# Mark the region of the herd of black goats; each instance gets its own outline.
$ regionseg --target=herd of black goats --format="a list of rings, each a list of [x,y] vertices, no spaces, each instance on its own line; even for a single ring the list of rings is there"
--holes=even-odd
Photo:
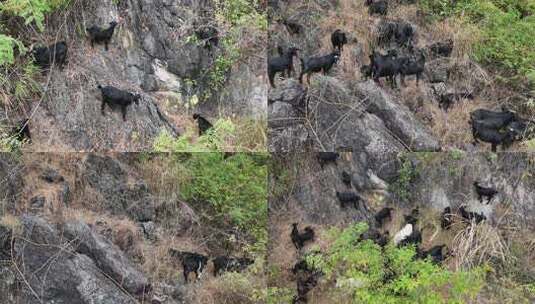
[[[381,86],[380,79],[385,77],[390,83],[392,88],[397,87],[396,77],[399,76],[402,85],[405,85],[405,77],[415,75],[417,86],[425,71],[426,57],[426,52],[436,57],[449,57],[452,53],[454,46],[453,40],[449,39],[431,44],[426,50],[422,49],[416,50],[413,44],[413,39],[416,33],[415,29],[411,24],[401,21],[390,21],[382,20],[379,26],[377,41],[377,45],[382,46],[394,43],[400,48],[389,49],[386,54],[374,50],[369,57],[370,65],[361,65],[360,72],[364,79],[371,78]],[[528,124],[535,123],[522,118],[504,107],[499,111],[479,109],[470,113],[470,123],[475,146],[479,140],[491,144],[492,151],[496,152],[497,146],[501,145],[504,150],[510,146],[513,142],[522,140],[528,129]],[[301,62],[301,71],[298,77],[300,83],[304,82],[302,77],[306,76],[309,84],[311,74],[322,72],[326,75],[340,58],[344,45],[348,43],[347,34],[338,29],[331,34],[332,52],[325,55],[306,58],[299,58]],[[268,57],[268,76],[271,87],[275,87],[275,76],[279,73],[284,77],[290,78],[294,72],[293,58],[298,56],[299,48],[290,47],[285,50],[279,45],[277,49],[278,56]],[[474,99],[473,94],[469,92],[455,93],[440,93],[433,87],[440,108],[447,112],[451,106],[463,99]],[[369,14],[387,15],[388,1],[384,0],[375,1],[371,0],[366,0],[365,4],[369,6]],[[292,34],[300,33],[305,30],[301,25],[283,19],[282,22]],[[408,56],[399,55],[402,50],[407,50]]]
[[[126,115],[127,107],[133,103],[137,105],[141,99],[141,95],[137,93],[133,93],[111,86],[103,86],[97,83],[97,87],[100,91],[102,96],[101,109],[101,114],[105,116],[105,106],[107,105],[111,108],[118,107],[121,109],[123,121],[126,121]],[[57,65],[62,69],[67,62],[67,53],[68,49],[66,41],[61,41],[47,47],[37,47],[31,51],[36,65],[43,69],[48,69],[53,65]],[[99,44],[103,43],[107,52],[108,47],[118,22],[111,21],[108,28],[104,28],[94,25],[86,29],[92,48],[95,43]],[[16,124],[12,129],[10,134],[20,141],[26,139],[31,142],[29,126],[29,119],[23,119]],[[199,136],[207,132],[213,126],[210,122],[199,114],[195,113],[192,118],[197,121],[199,128]]]
[[[427,259],[436,264],[441,264],[447,256],[453,255],[447,249],[445,244],[437,245],[425,251],[419,247],[422,241],[422,236],[420,231],[417,227],[419,212],[418,208],[413,209],[410,214],[404,216],[404,227],[391,238],[388,230],[383,233],[379,231],[387,222],[392,220],[394,208],[386,206],[374,215],[375,225],[360,236],[359,241],[370,240],[383,248],[390,242],[399,247],[410,245],[416,246],[416,259]],[[307,293],[317,285],[318,280],[322,275],[321,271],[311,268],[305,261],[307,254],[294,265],[292,271],[297,280],[297,295],[294,299],[294,303],[307,303]],[[306,227],[300,233],[297,223],[293,223],[290,238],[299,253],[306,243],[314,241],[315,233],[312,227]],[[336,191],[336,195],[343,209],[350,203],[356,210],[360,202],[364,202],[362,197],[353,191],[341,192]],[[486,205],[499,193],[495,188],[481,186],[477,181],[472,184],[481,204],[486,198]],[[465,222],[478,224],[486,219],[485,215],[469,211],[468,212],[463,204],[459,209],[461,219]],[[441,228],[448,231],[454,223],[455,215],[450,207],[446,207],[441,214]],[[336,163],[340,153],[332,152],[319,152],[317,158],[322,168],[329,163]],[[351,174],[343,170],[341,177],[342,182],[351,189]]]

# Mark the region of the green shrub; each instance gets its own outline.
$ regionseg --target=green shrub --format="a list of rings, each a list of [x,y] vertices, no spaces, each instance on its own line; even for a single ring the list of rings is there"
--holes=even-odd
[[[325,235],[333,242],[326,251],[308,256],[306,260],[308,264],[323,272],[328,283],[336,284],[336,288],[332,289],[333,297],[340,295],[348,296],[356,303],[380,304],[449,303],[465,303],[474,299],[483,286],[485,272],[483,268],[478,268],[467,271],[452,272],[427,260],[414,259],[415,251],[414,247],[398,248],[390,244],[383,249],[369,240],[358,242],[359,236],[369,228],[366,223],[358,223],[345,229],[331,228]]]
[[[417,173],[409,159],[403,160],[400,168],[398,171],[398,177],[395,182],[390,185],[390,190],[397,195],[400,199],[404,200],[408,200],[410,196],[410,186],[412,181],[417,175]]]
[[[64,7],[70,4],[70,0],[8,0],[0,3],[0,12],[15,16],[22,17],[27,25],[33,22],[41,32],[44,28],[44,23],[45,15],[52,12],[57,9]]]
[[[264,251],[267,243],[267,154],[239,153],[225,159],[225,153],[193,153],[185,162],[181,162],[186,171],[180,174],[186,177],[178,181],[181,191],[181,195],[185,201],[196,203],[211,208],[210,216],[214,222],[229,224],[253,238],[255,242],[250,242],[249,251],[258,252]]]
[[[529,0],[462,0],[458,1],[442,0],[423,0],[420,5],[429,15],[436,17],[444,17],[455,16],[458,22],[468,22],[476,26],[479,30],[479,39],[475,43],[474,53],[470,54],[474,59],[495,69],[499,68],[505,72],[506,77],[504,81],[513,83],[528,81],[535,87],[534,77],[535,73],[535,45],[534,41],[535,33],[535,1]]]

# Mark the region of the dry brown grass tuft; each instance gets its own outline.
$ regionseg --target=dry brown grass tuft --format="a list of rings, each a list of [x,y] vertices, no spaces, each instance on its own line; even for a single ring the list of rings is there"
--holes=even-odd
[[[476,266],[482,265],[491,261],[496,260],[504,262],[510,256],[509,249],[498,228],[485,223],[476,225],[474,224],[469,225],[458,233],[452,241],[451,247],[455,256],[455,270],[470,269]]]

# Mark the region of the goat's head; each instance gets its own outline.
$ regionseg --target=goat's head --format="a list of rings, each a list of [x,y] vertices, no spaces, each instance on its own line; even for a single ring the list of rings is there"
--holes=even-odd
[[[134,94],[133,100],[136,105],[139,105],[139,99],[140,101],[142,97],[141,96],[139,93],[135,93],[137,94]]]
[[[290,47],[288,50],[288,54],[290,54],[292,56],[297,56],[297,52],[301,50],[300,49],[296,47]]]
[[[109,26],[112,28],[114,28],[119,24],[115,21],[113,21],[109,23]]]
[[[197,120],[200,116],[200,114],[196,113],[194,113],[192,117],[193,117],[194,120]]]

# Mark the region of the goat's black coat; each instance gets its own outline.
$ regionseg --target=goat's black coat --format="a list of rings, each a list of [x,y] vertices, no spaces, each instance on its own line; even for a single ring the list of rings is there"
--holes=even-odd
[[[297,294],[293,299],[292,303],[307,303],[307,294],[318,284],[318,279],[322,274],[315,272],[313,273],[306,273],[300,276],[298,276],[296,281],[297,287]]]
[[[331,40],[333,47],[333,49],[341,51],[343,51],[343,46],[348,43],[347,39],[346,34],[339,29],[336,29],[331,35]]]
[[[446,247],[445,243],[440,245],[437,245],[432,247],[428,250],[418,250],[416,257],[422,259],[424,259],[428,257],[431,257],[431,261],[435,264],[441,264],[444,260],[445,258],[442,252],[444,250],[442,249]]]
[[[387,15],[388,9],[388,1],[386,0],[380,0],[376,1],[370,0],[365,0],[365,5],[369,6],[368,11],[370,15],[378,14],[381,15]]]
[[[291,47],[279,57],[268,57],[268,75],[271,87],[275,87],[274,80],[276,73],[280,73],[284,74],[286,71],[287,77],[291,77],[291,73],[294,71],[293,64],[293,57],[297,55],[298,48]],[[279,49],[279,53],[282,51]]]
[[[483,197],[487,197],[487,204],[489,204],[492,199],[498,192],[496,189],[489,187],[485,187],[481,186],[477,181],[473,183],[475,190],[478,196],[479,201],[483,203]]]
[[[214,276],[218,275],[225,271],[236,272],[240,272],[246,269],[250,265],[254,263],[254,260],[247,258],[243,257],[241,258],[225,256],[218,256],[212,260],[214,267]]]
[[[404,83],[404,77],[410,75],[416,75],[417,85],[419,84],[419,81],[423,73],[425,68],[425,64],[426,60],[425,55],[421,51],[420,56],[417,60],[412,60],[410,59],[402,64],[399,71],[401,76],[401,81],[403,85]]]
[[[454,103],[463,99],[473,99],[473,95],[469,92],[464,92],[466,93],[449,93],[437,94],[439,98],[439,108],[440,108],[447,112],[449,109]],[[436,89],[435,92],[436,93]]]
[[[285,25],[288,30],[290,34],[294,35],[298,34],[303,33],[303,26],[295,22],[284,19],[280,22],[284,25]]]
[[[89,35],[92,48],[94,45],[94,43],[104,43],[105,45],[105,50],[108,50],[108,45],[111,40],[112,36],[113,36],[114,30],[118,23],[114,21],[113,21],[109,23],[109,27],[107,29],[103,29],[98,26],[94,25],[91,27],[86,29]]]
[[[429,49],[432,54],[436,56],[448,57],[451,55],[453,48],[453,42],[452,38],[442,42],[436,42],[429,46]]]
[[[345,171],[342,171],[341,177],[342,181],[346,186],[351,187],[351,174],[344,170]]]
[[[483,221],[487,219],[483,214],[481,214],[474,212],[466,211],[465,207],[463,206],[462,205],[459,209],[460,212],[462,217],[467,221],[470,222],[475,219],[475,223],[478,224]]]
[[[323,168],[324,165],[330,162],[332,162],[336,164],[336,160],[338,159],[339,155],[339,153],[335,152],[318,152],[317,156],[318,162],[319,162],[321,167]]]
[[[197,121],[198,126],[199,130],[199,136],[200,136],[204,135],[207,131],[213,127],[213,125],[206,119],[199,114],[195,113],[194,115],[193,113],[193,119]]]
[[[171,256],[176,258],[180,260],[182,264],[183,268],[183,273],[185,282],[188,282],[188,277],[189,273],[194,272],[197,279],[201,273],[208,262],[208,257],[197,253],[188,252],[180,251],[174,249],[170,249],[169,252]]]
[[[391,220],[393,208],[387,207],[385,207],[375,214],[374,219],[375,217],[376,222],[379,227],[383,226],[386,220]]]
[[[389,231],[385,231],[385,233],[381,234],[378,230],[373,228],[369,228],[369,229],[359,236],[359,241],[370,240],[382,247],[386,246],[389,240]]]
[[[387,45],[393,42],[400,46],[411,46],[415,35],[415,30],[413,26],[409,23],[405,22],[385,21],[381,21],[378,26],[377,35],[376,41],[378,45]]]
[[[372,75],[372,69],[370,65],[362,65],[360,68],[360,73],[364,80],[369,79]]]
[[[55,44],[51,45],[47,47],[41,47],[35,48],[32,52],[34,59],[36,64],[42,68],[49,68],[53,63],[61,67],[66,63],[67,59],[67,53],[68,49],[67,45],[65,41],[62,41]]]
[[[483,109],[478,109],[470,113],[470,121],[483,121],[482,123],[486,128],[500,129],[506,127],[508,124],[517,119],[516,115],[513,112],[506,110],[499,112]]]
[[[31,138],[29,126],[29,121],[28,119],[24,119],[20,121],[12,128],[12,129],[10,134],[15,137],[18,141],[22,141],[26,138],[29,141],[31,141]]]
[[[218,29],[212,26],[201,26],[195,30],[195,34],[199,40],[205,41],[204,42],[204,47],[206,48],[210,48],[216,46],[218,46],[219,42],[219,34]]]
[[[133,103],[138,104],[141,97],[139,94],[134,94],[117,88],[112,86],[103,86],[100,85],[96,86],[100,89],[102,96],[101,111],[102,115],[105,115],[104,109],[106,104],[111,108],[116,105],[121,107],[122,115],[124,121],[126,121],[126,110],[129,105]]]
[[[338,192],[337,190],[336,195],[339,200],[341,204],[342,208],[345,208],[347,204],[353,204],[354,209],[358,209],[358,205],[359,201],[362,201],[362,198],[355,192]]]
[[[380,84],[379,78],[383,77],[387,77],[390,82],[392,87],[395,87],[395,77],[400,73],[401,67],[405,59],[396,58],[395,53],[390,52],[386,55],[384,55],[374,51],[370,56],[371,66],[372,72],[372,76],[375,81]]]
[[[417,223],[419,214],[419,209],[417,208],[413,208],[415,209],[412,209],[410,214],[408,215],[404,215],[404,219],[406,224],[410,224],[414,225]]]
[[[451,207],[447,206],[449,207],[444,208],[444,209],[441,215],[441,225],[442,229],[448,230],[450,229],[452,224],[453,224],[453,216],[451,213]]]
[[[313,229],[309,226],[305,227],[303,233],[299,233],[298,226],[297,222],[292,224],[291,238],[292,242],[296,248],[296,249],[300,250],[304,245],[305,242],[309,241],[313,241],[315,235]]]
[[[515,137],[515,131],[509,128],[505,132],[501,132],[497,129],[489,128],[483,121],[477,120],[471,120],[472,128],[472,133],[474,140],[477,144],[478,140],[480,140],[484,142],[491,143],[491,148],[492,152],[496,152],[498,145],[502,145],[503,149],[507,148],[513,141]]]
[[[305,74],[307,75],[307,82],[310,83],[310,75],[313,73],[323,72],[324,76],[328,73],[334,64],[339,60],[340,54],[339,50],[335,50],[335,51],[327,55],[322,56],[318,57],[311,57],[306,60],[300,59],[302,68],[299,78],[299,82],[302,83],[302,79]]]

